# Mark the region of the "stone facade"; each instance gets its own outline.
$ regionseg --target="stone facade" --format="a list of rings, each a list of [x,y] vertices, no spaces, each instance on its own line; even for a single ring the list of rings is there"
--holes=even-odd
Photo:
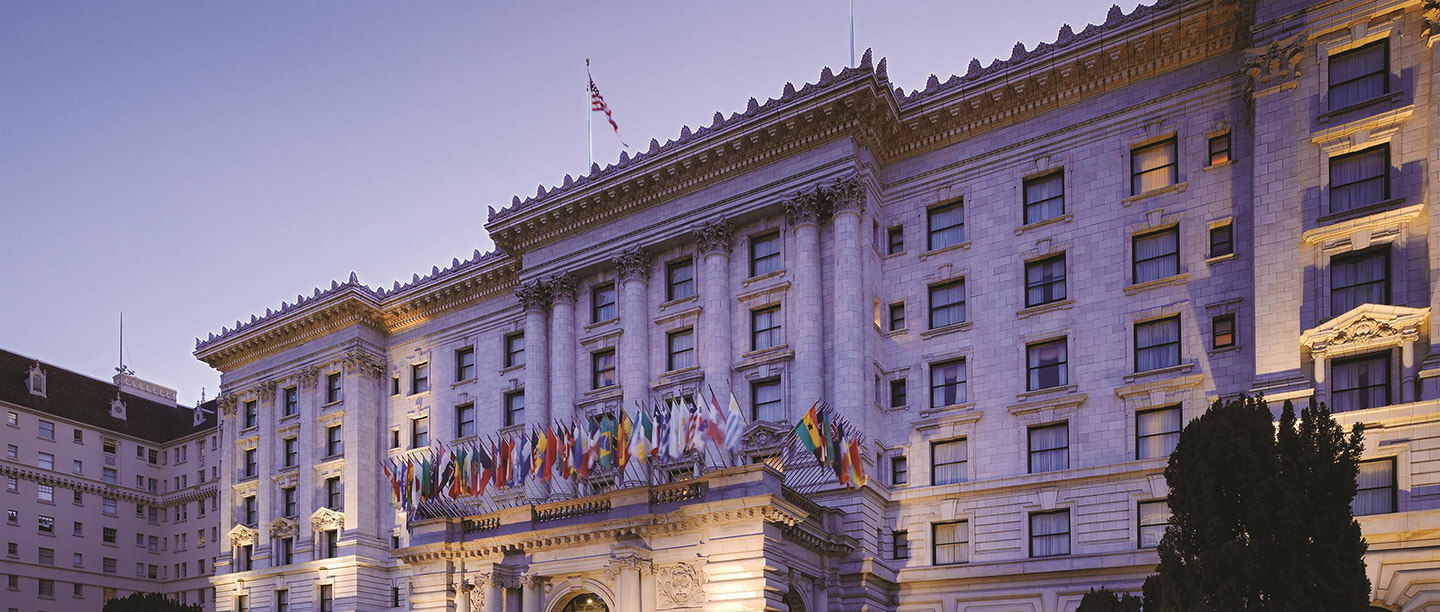
[[[1440,258],[1429,249],[1440,133],[1434,118],[1437,7],[1433,2],[1163,1],[1076,31],[1065,25],[1055,40],[908,94],[889,84],[884,59],[821,77],[670,141],[491,212],[486,228],[500,249],[377,291],[352,278],[197,343],[196,356],[220,370],[225,397],[261,401],[261,422],[244,430],[225,414],[221,444],[227,463],[258,447],[260,477],[222,469],[222,524],[253,548],[249,570],[222,554],[215,582],[220,610],[274,609],[277,590],[299,611],[330,597],[336,610],[558,610],[593,598],[614,610],[1072,610],[1092,585],[1135,591],[1157,562],[1149,537],[1164,528],[1165,455],[1178,427],[1216,399],[1246,393],[1351,407],[1338,418],[1369,425],[1363,517],[1375,606],[1410,611],[1440,604],[1433,533],[1440,522],[1434,450],[1440,442],[1440,358],[1429,310],[1440,294],[1430,277]],[[819,398],[864,430],[869,486],[796,495],[768,465],[713,471],[684,482],[527,504],[483,516],[417,520],[391,509],[378,463],[435,440],[462,440],[457,407],[473,405],[478,433],[588,416],[709,388],[778,423],[752,422],[746,444],[755,453]],[[296,388],[297,411],[282,415],[264,391]],[[258,496],[258,526],[237,521],[242,495]],[[286,438],[299,440],[299,464],[276,468]],[[291,563],[277,563],[277,546],[297,522]],[[294,486],[299,500],[283,512],[281,487]]]

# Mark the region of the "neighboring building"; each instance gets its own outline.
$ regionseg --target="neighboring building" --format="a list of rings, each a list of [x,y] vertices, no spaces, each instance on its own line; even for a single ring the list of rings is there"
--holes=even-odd
[[[0,349],[0,407],[7,419],[0,431],[7,452],[0,465],[7,489],[0,496],[7,515],[0,569],[8,584],[1,598],[10,612],[100,611],[108,599],[136,592],[155,592],[214,610],[213,589],[208,580],[219,552],[218,445],[214,401],[195,408],[178,406],[175,391],[127,374],[117,374],[112,384]]]
[[[1440,348],[1431,309],[1440,299],[1437,213],[1437,5],[1431,1],[1162,0],[1044,44],[905,94],[870,59],[746,109],[639,154],[492,213],[485,227],[500,249],[379,291],[351,279],[197,343],[196,356],[222,372],[222,526],[230,540],[215,577],[219,610],[591,610],[1072,610],[1091,586],[1136,591],[1158,561],[1153,549],[1168,520],[1163,469],[1181,427],[1216,399],[1263,391],[1271,400],[1328,401],[1342,422],[1369,425],[1356,508],[1367,539],[1375,606],[1409,611],[1440,605],[1440,454]],[[745,452],[759,458],[814,400],[824,399],[867,433],[868,487],[797,495],[763,464],[706,473],[693,480],[518,507],[466,520],[407,517],[391,508],[379,461],[442,440],[586,416],[704,389],[732,390],[751,417]]]

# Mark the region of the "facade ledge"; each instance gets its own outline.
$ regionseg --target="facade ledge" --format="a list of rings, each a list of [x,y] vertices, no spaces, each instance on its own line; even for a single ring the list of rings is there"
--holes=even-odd
[[[651,384],[652,390],[657,390],[675,385],[702,380],[704,376],[700,366],[696,365],[675,370],[669,371],[661,375],[658,380]]]
[[[967,240],[956,244],[937,249],[922,252],[919,256],[919,261],[925,261],[933,257],[943,254],[956,251],[967,250],[972,246],[971,241]]]
[[[977,409],[975,402],[967,402],[928,410],[922,410],[919,415],[922,418],[914,423],[915,430],[922,431],[935,428],[943,425],[971,423],[978,422],[984,415],[983,411]]]
[[[618,326],[619,322],[619,317],[613,318],[588,324],[583,327],[583,331],[588,334],[598,329],[613,326]]]
[[[235,443],[238,449],[246,450],[255,449],[258,447],[259,437],[258,432],[239,439]]]
[[[288,423],[282,427],[276,429],[274,433],[279,436],[291,433],[298,433],[300,429],[300,424],[298,420],[294,420],[293,422]]]
[[[780,279],[785,277],[787,273],[787,269],[782,269],[772,272],[756,276],[749,277],[741,281],[741,287],[745,288],[774,279]]]
[[[882,335],[886,337],[894,337],[903,335],[908,332],[908,327],[905,328],[900,328],[883,332],[882,331]]]
[[[579,341],[582,346],[591,346],[599,344],[607,340],[618,339],[623,333],[623,329],[618,327],[614,327],[603,332],[583,337]]]
[[[1180,182],[1170,185],[1154,189],[1138,194],[1122,198],[1121,202],[1123,206],[1128,206],[1136,202],[1148,199],[1170,193],[1184,193],[1188,188],[1188,182]]]
[[[1138,477],[1159,476],[1163,483],[1163,472],[1168,463],[1168,457],[1126,461],[1095,466],[1077,467],[1047,472],[1019,474],[990,478],[977,479],[945,485],[921,485],[913,483],[898,489],[892,489],[892,501],[912,505],[936,504],[963,495],[988,496],[1012,493],[1033,494],[1040,488],[1078,483],[1091,484],[1102,484],[1114,482],[1133,482]]]
[[[1209,172],[1210,171],[1228,167],[1236,164],[1236,160],[1233,158],[1216,164],[1204,166],[1201,171]]]
[[[525,364],[519,364],[505,367],[497,371],[497,374],[503,375],[522,370],[525,368]]]
[[[753,290],[736,294],[737,301],[742,303],[766,296],[775,293],[780,293],[788,290],[791,285],[790,281],[784,281],[774,284],[763,286]]]
[[[1304,232],[1301,237],[1304,244],[1317,245],[1327,248],[1340,239],[1351,238],[1358,233],[1366,232],[1371,236],[1377,233],[1400,229],[1423,213],[1424,204],[1404,205],[1404,198],[1396,198],[1356,209],[1317,217],[1317,222],[1325,225]]]
[[[939,336],[966,331],[970,330],[973,326],[973,321],[966,321],[924,331],[920,335],[922,339],[928,339]]]
[[[1208,258],[1204,260],[1207,265],[1215,265],[1220,263],[1237,259],[1238,255],[1234,253],[1222,255]]]
[[[653,319],[653,323],[659,326],[663,326],[669,323],[689,317],[697,317],[702,313],[703,309],[699,304],[695,304],[690,307],[675,312],[667,313]]]
[[[1027,391],[1016,394],[1016,398],[1017,402],[1026,402],[1058,396],[1066,394],[1074,394],[1078,392],[1078,385],[1071,384],[1035,390]]]
[[[1312,138],[1312,142],[1323,142],[1349,134],[1329,135],[1335,132],[1346,129],[1352,124],[1365,125],[1386,125],[1408,119],[1414,112],[1414,104],[1388,110],[1376,110],[1381,107],[1398,103],[1409,95],[1409,91],[1401,89],[1337,109],[1326,111],[1316,115],[1316,123],[1327,124],[1342,116],[1369,109],[1376,112],[1335,128],[1317,131]]]
[[[603,387],[598,389],[594,389],[584,392],[581,399],[576,402],[576,406],[582,410],[598,403],[610,401],[620,401],[623,396],[622,387],[618,384]]]
[[[1016,312],[1017,319],[1023,319],[1045,313],[1071,309],[1074,305],[1074,299],[1067,299],[1025,308]]]
[[[698,302],[699,300],[699,293],[693,293],[686,297],[672,300],[661,303],[657,308],[662,312],[686,304]]]
[[[1127,374],[1123,376],[1124,383],[1132,383],[1141,380],[1175,374],[1180,374],[1187,373],[1193,370],[1196,365],[1192,362],[1140,372]]]
[[[452,390],[453,389],[463,386],[473,384],[477,382],[478,378],[473,376],[467,379],[453,382],[450,386]]]
[[[335,404],[336,407],[330,408],[320,414],[317,418],[317,422],[324,426],[328,426],[339,422],[344,419],[345,411],[339,404]]]
[[[1213,357],[1216,356],[1221,356],[1230,353],[1238,353],[1241,349],[1241,345],[1237,344],[1234,344],[1229,346],[1208,350],[1206,354]]]
[[[1032,223],[1023,225],[1015,229],[1015,235],[1020,236],[1027,232],[1043,227],[1060,224],[1066,224],[1072,222],[1074,217],[1074,213],[1066,213],[1061,215]]]
[[[338,456],[333,458],[329,458],[321,462],[316,463],[313,467],[314,472],[318,475],[323,475],[333,472],[338,473],[343,469],[345,461],[343,456]]]
[[[1186,272],[1159,279],[1128,285],[1122,289],[1125,295],[1130,296],[1147,291],[1164,287],[1183,285],[1187,283],[1190,277],[1190,273]]]
[[[1199,373],[1182,376],[1172,376],[1160,379],[1117,387],[1114,391],[1117,397],[1123,400],[1132,398],[1147,399],[1155,393],[1164,393],[1187,388],[1196,387],[1203,383],[1205,377]],[[1188,369],[1180,369],[1193,364],[1186,364],[1182,366],[1153,371],[1152,374],[1170,373],[1175,374],[1188,371]]]
[[[788,344],[782,344],[771,348],[743,353],[740,360],[735,365],[735,369],[739,370],[782,361],[793,361],[795,354]]]
[[[882,261],[892,259],[900,258],[909,253],[907,250],[903,250],[893,253],[881,253],[878,247],[875,247],[875,251]]]

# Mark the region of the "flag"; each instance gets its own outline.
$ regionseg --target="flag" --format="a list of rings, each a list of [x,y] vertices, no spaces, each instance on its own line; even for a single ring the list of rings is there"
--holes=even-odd
[[[724,439],[724,425],[726,417],[721,410],[712,390],[708,390],[708,398],[702,398],[703,409],[705,414],[705,425],[703,432],[713,443],[717,447],[723,447]]]
[[[530,467],[532,476],[544,479],[543,473],[543,469],[545,465],[545,456],[548,451],[548,437],[537,431],[532,431],[531,437],[532,443],[532,453]]]
[[[389,462],[382,462],[382,469],[386,478],[390,481],[392,496],[392,506],[397,509],[401,509],[401,497],[399,484]]]
[[[451,485],[450,497],[453,499],[463,497],[466,492],[466,481],[468,473],[467,463],[468,459],[466,451],[464,447],[456,447],[453,451],[454,462],[455,466],[455,477]]]
[[[559,435],[557,439],[558,445],[556,449],[556,472],[559,477],[563,479],[569,479],[572,475],[571,460],[574,450],[574,439],[570,428],[559,424]]]
[[[617,137],[625,148],[628,148],[628,144],[623,140],[618,131],[618,125],[614,119],[611,111],[589,73],[587,59],[587,78],[589,82],[588,86],[591,96],[592,112],[603,112]]]
[[[576,446],[577,456],[575,463],[575,469],[581,478],[587,478],[593,465],[595,439],[593,430],[586,426],[577,424],[576,429],[577,442]]]
[[[547,425],[545,434],[546,442],[546,448],[542,468],[542,480],[548,482],[554,467],[559,450],[558,445],[559,442],[554,432],[554,427],[551,425]]]
[[[490,451],[488,453],[483,443],[477,449],[478,453],[477,458],[482,469],[480,473],[475,494],[477,496],[482,496],[494,476],[495,472],[492,457],[494,450],[493,443],[490,447]]]
[[[821,446],[818,417],[816,410],[818,404],[818,400],[802,417],[795,427],[795,433],[798,440],[811,452],[819,458],[819,450]]]
[[[496,479],[496,486],[511,486],[513,482],[512,474],[511,457],[513,441],[509,438],[502,438],[499,443],[495,458],[497,464]]]
[[[670,407],[668,447],[666,451],[667,458],[678,459],[687,451],[686,425],[688,413],[686,408],[682,403],[672,402]]]
[[[643,405],[638,408],[631,440],[629,445],[632,456],[637,462],[643,463],[646,457],[651,453],[654,443],[653,423],[647,410]]]
[[[702,443],[699,435],[699,431],[703,418],[699,410],[687,398],[681,397],[681,404],[683,408],[682,413],[685,418],[685,425],[684,432],[685,438],[684,449],[696,449],[700,448]]]
[[[618,468],[624,470],[630,455],[630,444],[633,431],[633,423],[628,412],[622,408],[617,409],[620,415],[615,436],[615,462]]]
[[[530,471],[531,443],[530,437],[523,433],[518,436],[518,440],[514,449],[513,470],[517,486],[522,486],[527,482]]]
[[[655,412],[656,421],[655,428],[655,433],[656,439],[654,452],[658,458],[668,458],[670,435],[671,406],[667,403],[656,407]]]
[[[739,449],[742,442],[742,438],[745,426],[744,418],[732,391],[729,400],[728,413],[726,417],[724,433],[724,446],[727,450],[734,451]]]
[[[442,445],[436,445],[435,476],[434,491],[436,497],[448,495],[454,476],[454,468],[452,458],[447,448]]]
[[[601,416],[597,421],[596,441],[595,468],[602,470],[607,470],[613,467],[613,450],[614,419],[608,416]]]
[[[860,446],[859,441],[855,439],[851,439],[848,443],[847,454],[849,458],[848,464],[850,469],[850,474],[848,479],[852,487],[863,487],[868,482],[868,478],[864,471],[863,464],[860,455]]]

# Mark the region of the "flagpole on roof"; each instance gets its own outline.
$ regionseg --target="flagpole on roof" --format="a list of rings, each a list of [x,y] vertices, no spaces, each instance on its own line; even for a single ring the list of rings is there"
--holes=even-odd
[[[855,44],[854,21],[854,0],[849,0],[849,12],[850,58],[849,67],[855,67]]]
[[[586,167],[585,171],[588,175],[590,168],[594,165],[593,148],[593,120],[592,95],[591,90],[593,79],[589,74],[590,59],[586,58],[587,81],[586,92],[586,102],[585,106],[587,121],[587,144],[589,156],[589,162]]]

